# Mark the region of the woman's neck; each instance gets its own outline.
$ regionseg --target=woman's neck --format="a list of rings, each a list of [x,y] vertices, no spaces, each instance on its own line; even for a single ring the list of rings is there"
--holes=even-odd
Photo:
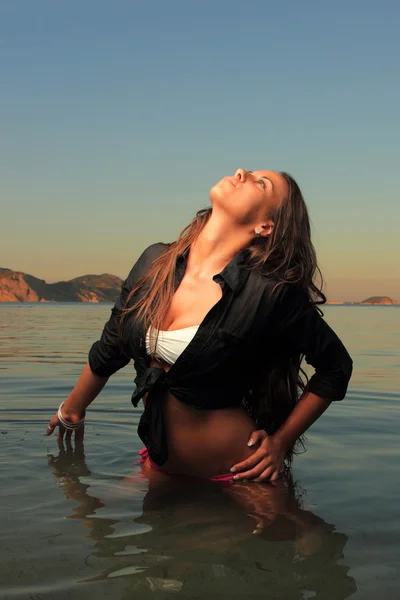
[[[187,268],[193,276],[200,278],[211,278],[216,274],[222,271],[225,266],[230,262],[237,253],[248,245],[251,240],[251,236],[247,232],[213,213],[195,241],[191,244],[188,260]]]

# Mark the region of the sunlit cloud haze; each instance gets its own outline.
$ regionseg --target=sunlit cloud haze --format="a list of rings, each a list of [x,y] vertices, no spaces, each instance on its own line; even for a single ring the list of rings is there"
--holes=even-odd
[[[2,196],[2,234],[0,240],[0,265],[53,281],[91,273],[111,273],[125,277],[143,247],[155,241],[172,241],[198,209],[208,205],[209,188],[222,176],[233,173],[238,168],[288,170],[298,181],[309,206],[318,255],[331,300],[360,300],[369,295],[388,295],[400,301],[400,207],[398,187],[400,82],[398,65],[400,5],[392,2],[303,2],[229,1],[211,2],[157,1],[135,2],[22,0],[0,3],[1,134],[0,165]]]

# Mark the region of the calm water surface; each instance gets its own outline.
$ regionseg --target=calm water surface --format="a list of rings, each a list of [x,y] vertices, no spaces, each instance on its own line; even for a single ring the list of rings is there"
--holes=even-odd
[[[355,371],[346,400],[336,404],[308,431],[308,451],[295,459],[293,471],[294,491],[286,494],[266,486],[225,486],[176,478],[156,486],[143,475],[135,454],[141,445],[135,430],[141,413],[130,404],[134,373],[130,366],[114,376],[88,412],[85,447],[57,443],[56,437],[44,438],[48,419],[72,388],[86,360],[88,347],[98,337],[111,305],[65,304],[0,304],[0,499],[1,505],[0,598],[65,599],[179,598],[193,600],[207,598],[297,600],[400,599],[400,557],[399,470],[400,307],[326,307],[326,319],[343,339],[355,361]]]

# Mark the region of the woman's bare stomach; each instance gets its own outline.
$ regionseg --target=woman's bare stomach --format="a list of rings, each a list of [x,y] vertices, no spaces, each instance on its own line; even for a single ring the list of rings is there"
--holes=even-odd
[[[163,401],[164,422],[167,436],[168,450],[168,460],[163,467],[167,472],[177,474],[207,477],[228,473],[233,465],[245,459],[253,453],[254,449],[247,446],[250,435],[255,429],[255,425],[248,415],[243,407],[209,410],[198,410],[179,401],[172,394],[167,393]]]

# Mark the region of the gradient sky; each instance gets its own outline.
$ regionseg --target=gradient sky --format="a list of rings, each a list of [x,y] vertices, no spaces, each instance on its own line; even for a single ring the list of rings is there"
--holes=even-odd
[[[399,107],[400,103],[400,3],[394,1],[343,0],[332,2],[204,0],[67,0],[3,0],[0,4],[0,138],[1,214],[0,265],[53,281],[91,273],[107,272],[125,277],[143,247],[155,241],[173,241],[198,209],[208,205],[209,188],[224,175],[231,174],[238,168],[288,170],[298,180],[308,204],[314,226],[314,239],[330,299],[362,300],[366,295],[389,295],[400,301]]]

